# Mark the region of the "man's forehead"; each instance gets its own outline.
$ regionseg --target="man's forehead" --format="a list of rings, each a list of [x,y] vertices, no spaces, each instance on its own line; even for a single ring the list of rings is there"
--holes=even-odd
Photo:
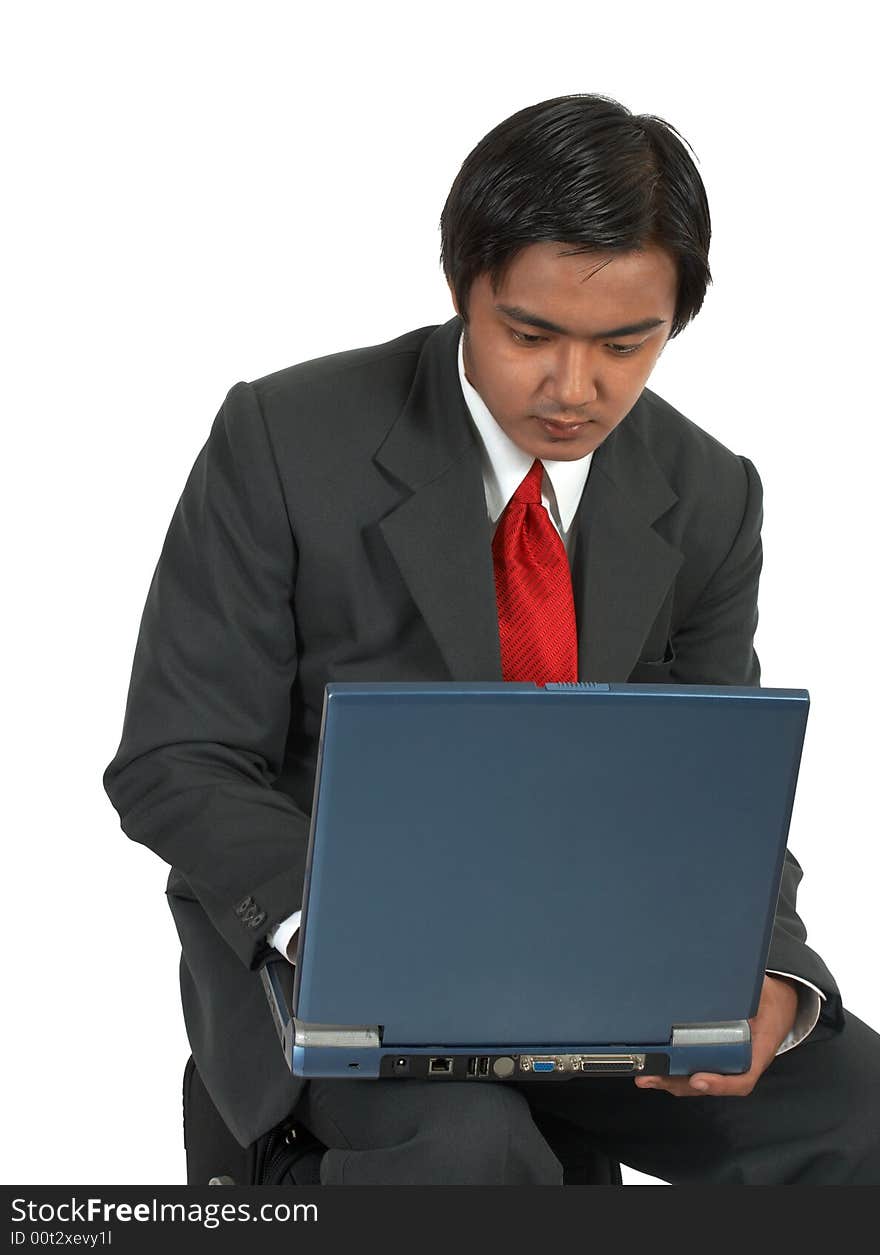
[[[606,254],[585,256],[554,243],[529,246],[514,257],[494,284],[485,281],[483,288],[484,296],[499,316],[508,317],[556,332],[594,336],[632,334],[655,329],[671,319],[676,298],[677,276],[674,260],[660,249],[610,255]]]

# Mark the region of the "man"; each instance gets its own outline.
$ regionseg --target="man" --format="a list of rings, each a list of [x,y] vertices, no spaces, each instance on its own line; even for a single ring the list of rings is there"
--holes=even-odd
[[[700,309],[708,280],[709,212],[700,176],[672,127],[596,95],[545,101],[499,124],[466,159],[442,212],[442,258],[457,317],[380,345],[301,364],[231,389],[188,479],[153,578],[141,624],[121,744],[103,779],[126,832],[172,864],[167,893],[182,945],[181,986],[187,1028],[197,1066],[222,1116],[244,1146],[292,1111],[329,1147],[320,1166],[322,1183],[559,1183],[562,1169],[532,1117],[553,1113],[627,1163],[674,1182],[831,1183],[879,1182],[877,1035],[842,1008],[835,981],[806,941],[794,904],[801,869],[788,855],[759,1010],[753,1022],[753,1067],[744,1077],[610,1079],[558,1086],[293,1079],[285,1068],[257,971],[277,949],[294,961],[324,685],[341,680],[560,680],[759,684],[754,638],[761,557],[761,484],[752,462],[729,451],[644,386],[661,351]]]

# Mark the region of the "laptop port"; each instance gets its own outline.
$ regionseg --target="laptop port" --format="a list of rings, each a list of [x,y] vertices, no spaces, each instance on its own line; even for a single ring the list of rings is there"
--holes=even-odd
[[[472,1056],[468,1058],[467,1071],[467,1075],[472,1077],[488,1075],[489,1069],[489,1056]]]
[[[587,1055],[575,1056],[579,1061],[579,1070],[583,1073],[607,1074],[616,1073],[626,1074],[643,1071],[645,1066],[645,1054],[622,1054],[620,1055],[605,1055],[595,1056]]]
[[[520,1071],[535,1073],[596,1074],[631,1074],[645,1070],[646,1056],[640,1053],[634,1054],[625,1053],[613,1054],[562,1054],[554,1056],[539,1056],[521,1055],[519,1061]]]
[[[452,1058],[446,1057],[432,1057],[429,1061],[428,1073],[431,1075],[452,1074],[453,1068],[453,1062]]]

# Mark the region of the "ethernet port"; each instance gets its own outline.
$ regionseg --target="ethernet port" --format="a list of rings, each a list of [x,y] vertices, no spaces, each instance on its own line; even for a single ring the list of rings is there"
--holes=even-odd
[[[451,1075],[453,1070],[453,1060],[449,1057],[432,1057],[429,1061],[428,1071],[430,1075]]]

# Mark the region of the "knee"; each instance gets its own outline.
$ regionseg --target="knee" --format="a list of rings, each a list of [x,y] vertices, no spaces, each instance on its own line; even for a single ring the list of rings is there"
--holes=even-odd
[[[455,1086],[455,1094],[449,1106],[446,1125],[440,1137],[435,1129],[424,1131],[431,1141],[430,1149],[422,1148],[431,1156],[438,1179],[451,1184],[562,1184],[563,1167],[533,1121],[528,1103],[522,1095],[501,1085],[467,1086]]]

